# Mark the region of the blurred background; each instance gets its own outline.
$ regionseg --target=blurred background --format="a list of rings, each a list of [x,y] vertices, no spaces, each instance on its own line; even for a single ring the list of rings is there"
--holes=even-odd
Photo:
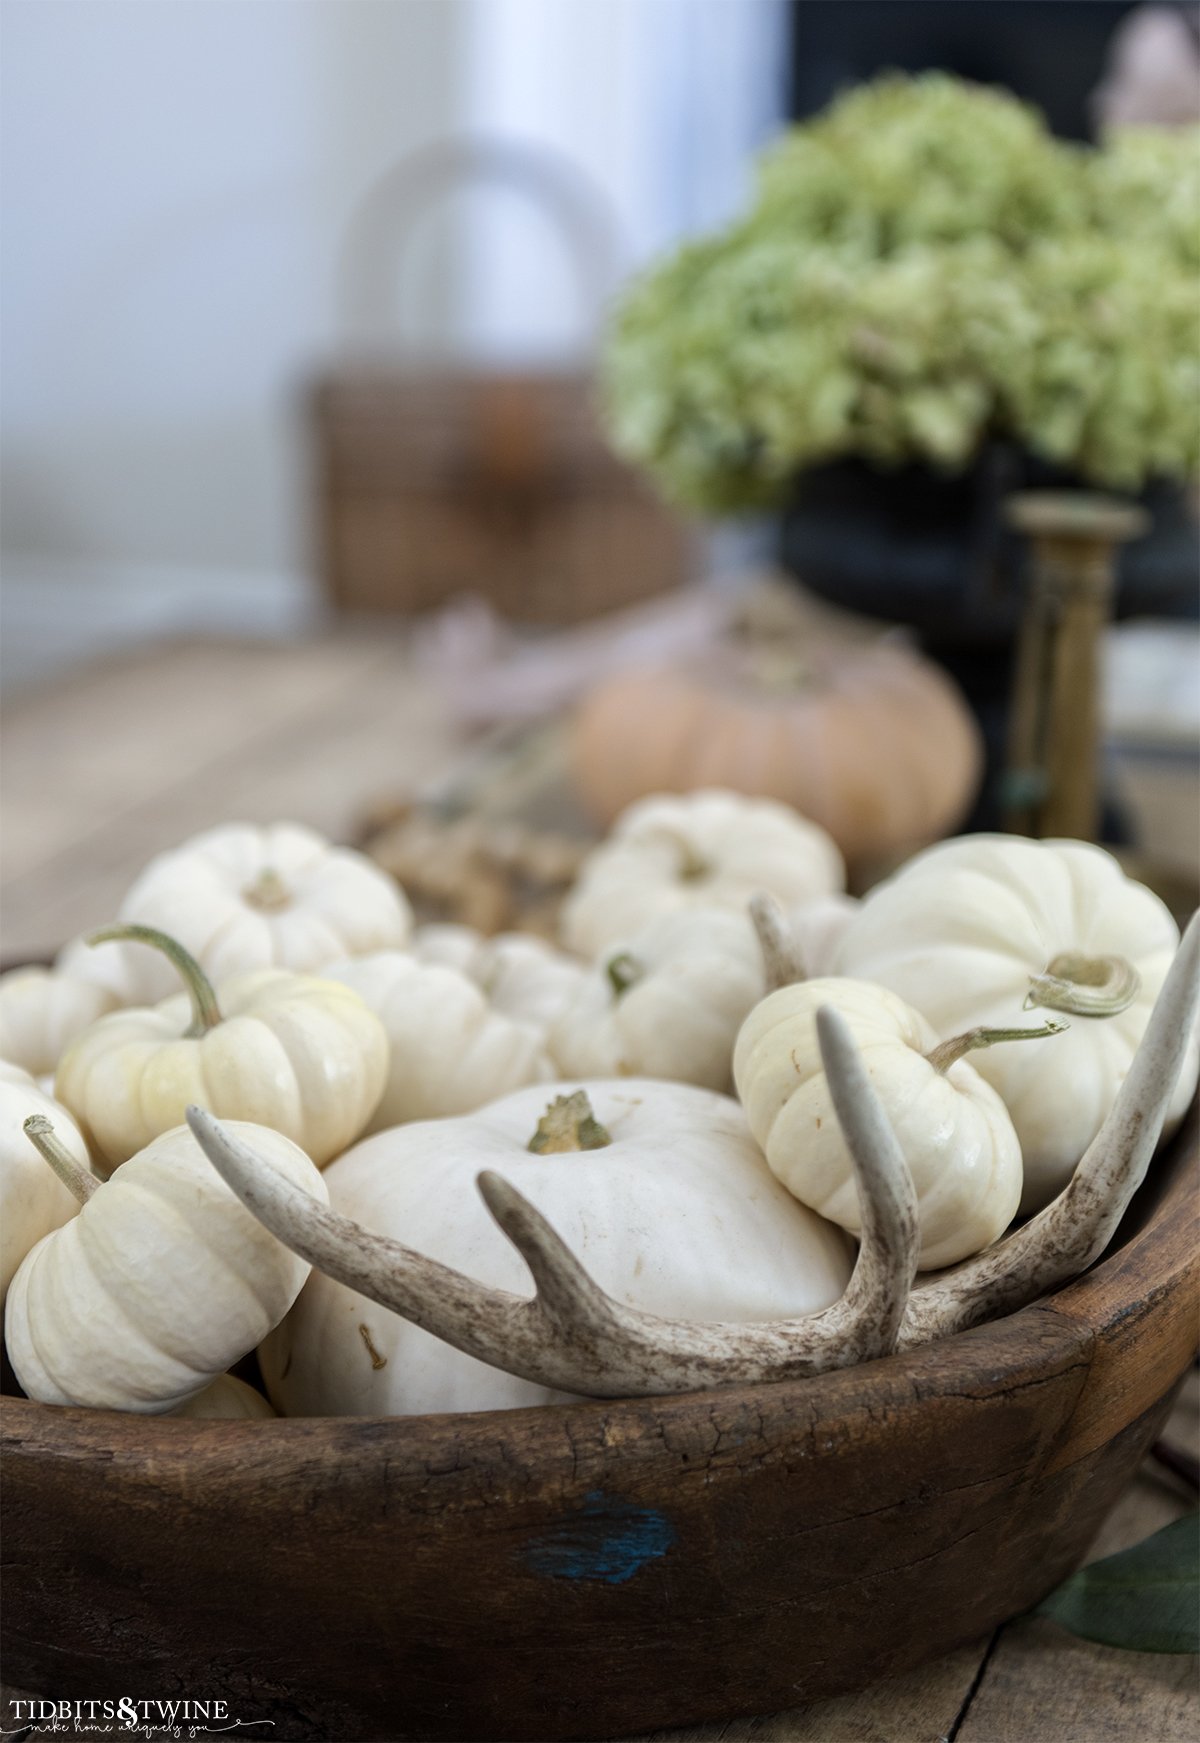
[[[334,360],[363,354],[546,366],[591,355],[601,314],[621,277],[681,235],[727,218],[746,194],[749,155],[778,127],[787,97],[787,6],[774,0],[571,0],[180,0],[166,7],[137,0],[6,0],[3,9],[3,531],[6,677],[31,675],[95,647],[189,623],[277,631],[303,623],[319,601],[307,384]],[[394,215],[390,259],[366,297],[338,296],[356,223],[381,178],[421,147],[469,134],[545,149],[599,233],[581,263],[553,203],[547,213],[514,175],[452,189]]]
[[[1015,575],[1030,553],[1002,519],[1006,497],[1031,483],[1099,487],[1146,506],[1154,526],[1121,554],[1120,626],[1107,634],[1103,734],[1122,792],[1103,827],[1120,840],[1151,832],[1167,861],[1194,865],[1197,734],[1195,460],[1195,414],[1170,451],[1154,432],[1179,413],[1183,359],[1159,360],[1151,391],[1121,383],[1143,446],[1127,466],[1098,407],[1075,448],[965,438],[930,401],[912,413],[913,452],[845,454],[832,443],[792,461],[797,493],[782,506],[741,487],[771,442],[770,418],[749,436],[729,423],[688,339],[642,340],[638,296],[682,244],[732,231],[755,202],[755,157],[783,132],[881,73],[939,71],[1011,91],[1040,109],[1059,141],[1088,142],[1123,126],[1177,134],[1200,116],[1200,30],[1195,7],[1102,0],[911,0],[904,5],[808,0],[409,0],[2,0],[2,392],[0,396],[2,682],[13,703],[92,659],[183,636],[257,637],[273,643],[349,633],[405,636],[419,617],[419,665],[465,694],[558,626],[588,624],[652,598],[675,603],[633,623],[653,651],[707,640],[747,572],[782,566],[833,608],[900,625],[963,686],[987,740],[992,786],[1002,773],[1019,605]],[[1178,276],[1170,319],[1195,322],[1197,238],[1182,194]],[[544,679],[548,706],[576,690],[587,642]],[[1112,195],[1129,212],[1160,208],[1136,163]],[[615,329],[603,416],[596,411],[596,360]],[[654,399],[667,355],[691,399]],[[934,337],[949,355],[969,321],[951,309]],[[777,378],[773,353],[764,349],[750,389]],[[862,495],[862,466],[887,474]]]

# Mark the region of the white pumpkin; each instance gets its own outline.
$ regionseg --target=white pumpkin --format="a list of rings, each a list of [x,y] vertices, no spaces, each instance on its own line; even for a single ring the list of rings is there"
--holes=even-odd
[[[222,1374],[203,1390],[169,1413],[172,1417],[196,1420],[245,1420],[274,1418],[276,1413],[263,1395],[245,1382],[230,1374]]]
[[[298,1143],[320,1166],[351,1144],[365,1128],[382,1095],[388,1068],[388,1042],[380,1022],[353,991],[333,980],[272,969],[234,976],[214,990],[193,958],[165,934],[152,934],[183,976],[189,991],[152,1008],[120,1010],[103,1017],[70,1046],[59,1063],[55,1092],[83,1127],[98,1160],[113,1168],[181,1121],[192,1103],[229,1118],[269,1125]]]
[[[762,950],[748,917],[728,909],[698,907],[662,914],[627,943],[604,952],[572,1001],[549,1030],[550,1048],[563,1075],[586,1077],[651,1077],[723,1091],[730,1088],[733,1047],[740,1025],[765,992]]]
[[[471,926],[448,922],[436,922],[417,927],[412,936],[408,948],[411,955],[422,964],[450,967],[471,978],[471,969],[486,936]]]
[[[975,1068],[998,1090],[1013,1120],[1024,1156],[1023,1214],[1040,1209],[1064,1187],[1116,1098],[1179,941],[1178,929],[1162,901],[1126,876],[1115,858],[1092,844],[980,834],[930,847],[869,894],[837,947],[837,972],[883,984],[922,1012],[942,1040],[977,1026],[1008,1027],[1020,1022],[1024,1008],[1063,1013],[1070,1031],[1046,1046],[996,1047],[974,1056]],[[1194,1038],[1171,1103],[1166,1132],[1176,1127],[1197,1086],[1198,1054]]]
[[[94,1183],[76,1215],[40,1241],[21,1263],[8,1292],[4,1334],[14,1370],[26,1394],[40,1402],[155,1413],[170,1411],[204,1389],[250,1351],[287,1312],[310,1268],[267,1233],[221,1180],[186,1126],[157,1138],[105,1183]],[[284,1175],[321,1203],[328,1201],[322,1178],[310,1159],[290,1140],[264,1127],[238,1122],[237,1129]]]
[[[78,1201],[41,1158],[23,1130],[25,1120],[36,1114],[50,1120],[58,1131],[64,1147],[83,1171],[89,1170],[89,1153],[82,1135],[66,1110],[43,1092],[24,1069],[0,1059],[0,1304],[24,1255],[46,1235],[76,1214]]]
[[[0,976],[0,1058],[13,1062],[35,1077],[53,1073],[66,1046],[97,1019],[116,1007],[119,1001],[109,989],[87,979],[42,967],[20,968]]]
[[[562,911],[562,937],[568,948],[592,960],[609,946],[633,936],[657,916],[692,906],[719,906],[744,911],[750,898],[761,891],[776,897],[785,908],[844,889],[845,870],[841,855],[826,832],[778,802],[704,790],[685,796],[654,796],[639,801],[621,814],[609,838],[588,856]]]
[[[336,958],[405,945],[412,929],[411,909],[399,885],[364,855],[332,844],[318,833],[290,822],[270,825],[226,824],[203,833],[149,862],[119,907],[119,918],[161,930],[180,940],[215,982],[256,969],[281,968],[311,974]],[[166,997],[173,985],[170,973],[156,956],[135,942],[120,947],[140,1005]],[[115,956],[105,971],[111,981],[120,973]]]
[[[100,990],[107,997],[109,1010],[145,1004],[165,995],[170,989],[154,964],[153,953],[125,942],[112,941],[94,945],[89,942],[90,935],[82,935],[73,939],[61,949],[54,961],[54,972],[76,981],[82,981]]]
[[[861,904],[858,899],[842,893],[836,893],[794,905],[785,914],[789,936],[803,966],[806,978],[817,978],[832,974],[841,939]]]
[[[549,1220],[598,1283],[616,1299],[665,1316],[741,1322],[804,1315],[838,1300],[850,1273],[850,1244],[841,1232],[798,1204],[772,1177],[735,1101],[690,1086],[631,1081],[586,1085],[594,1121],[574,1107],[547,1114],[548,1089],[528,1087],[464,1119],[402,1127],[362,1142],[325,1175],[333,1208],[485,1283],[527,1296],[531,1285],[523,1261],[489,1216],[473,1182],[481,1169],[494,1169],[518,1187]],[[506,1374],[471,1358],[315,1271],[290,1314],[260,1349],[260,1362],[272,1402],[287,1415],[390,1415],[513,1407],[557,1401],[565,1395]],[[530,1140],[557,1146],[534,1154]]]
[[[324,973],[358,995],[382,1023],[389,1049],[383,1092],[366,1131],[374,1132],[403,1123],[465,1113],[525,1084],[547,1081],[555,1076],[541,1027],[509,1016],[491,1007],[480,988],[456,969],[418,962],[406,952],[390,951],[334,963]]]
[[[436,924],[419,928],[412,941],[412,953],[418,961],[456,968],[478,985],[493,1009],[548,1029],[578,990],[587,975],[587,965],[540,938],[516,931],[488,937],[468,927],[450,924]]]
[[[940,1050],[936,1033],[920,1014],[881,986],[827,977],[779,989],[754,1008],[740,1031],[734,1053],[734,1080],[751,1129],[777,1178],[801,1201],[857,1236],[862,1230],[850,1155],[837,1119],[818,1044],[816,1013],[823,1004],[837,1009],[846,1020],[908,1164],[917,1196],[921,1270],[941,1269],[983,1249],[999,1237],[1015,1215],[1022,1190],[1022,1158],[1015,1130],[1001,1099],[951,1042]],[[1043,1042],[1026,1038],[1024,1047],[1056,1046],[1058,1036]]]

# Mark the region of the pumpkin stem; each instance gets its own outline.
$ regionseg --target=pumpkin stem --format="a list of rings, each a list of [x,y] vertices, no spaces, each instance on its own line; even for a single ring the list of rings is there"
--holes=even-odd
[[[83,1205],[102,1183],[81,1166],[70,1153],[58,1137],[51,1122],[45,1115],[33,1114],[23,1122],[23,1131],[63,1183]]]
[[[192,1005],[193,1021],[185,1033],[185,1038],[199,1038],[223,1021],[215,991],[201,965],[181,943],[158,929],[138,924],[120,923],[105,928],[89,936],[86,941],[90,947],[109,941],[129,941],[143,943],[159,950],[169,959],[184,981]]]
[[[271,867],[264,867],[251,883],[242,890],[242,899],[251,907],[264,912],[277,911],[288,906],[292,899],[291,891],[279,873]]]
[[[585,1091],[581,1089],[570,1095],[557,1097],[548,1107],[527,1147],[530,1152],[541,1154],[578,1152],[603,1148],[612,1142],[610,1134],[596,1119]]]
[[[937,1072],[945,1074],[951,1066],[970,1051],[1003,1042],[1045,1037],[1065,1032],[1070,1026],[1050,1019],[1040,1028],[1028,1029],[976,1027],[937,1045],[924,1056]]]
[[[676,875],[684,882],[699,882],[710,876],[713,869],[711,864],[681,831],[664,825],[656,829],[654,838],[666,841],[677,853]]]
[[[629,951],[621,951],[607,961],[605,971],[615,997],[619,998],[642,978],[645,972],[643,964]]]
[[[1042,974],[1032,977],[1023,1009],[1046,1008],[1086,1017],[1106,1017],[1118,1014],[1132,1003],[1141,986],[1140,974],[1127,959],[1114,955],[1089,957],[1081,953],[1067,951],[1054,956]]]

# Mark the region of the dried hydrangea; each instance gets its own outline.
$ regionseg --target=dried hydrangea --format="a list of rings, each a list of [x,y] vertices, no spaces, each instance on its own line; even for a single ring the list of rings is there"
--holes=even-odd
[[[968,465],[988,436],[1004,435],[1102,485],[1136,487],[1152,474],[1184,474],[1197,465],[1197,378],[1200,373],[1200,308],[1194,259],[1200,247],[1200,158],[1196,136],[1125,136],[1100,153],[1054,141],[1034,113],[1015,99],[937,74],[864,86],[766,155],[755,210],[725,234],[688,245],[633,286],[621,309],[606,353],[604,385],[613,437],[622,453],[649,468],[676,500],[715,511],[778,501],[800,469],[853,454],[884,464],[918,460],[953,470]]]

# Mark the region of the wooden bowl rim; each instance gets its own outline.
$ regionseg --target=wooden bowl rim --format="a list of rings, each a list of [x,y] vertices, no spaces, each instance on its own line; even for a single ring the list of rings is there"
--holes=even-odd
[[[599,1412],[612,1432],[614,1445],[662,1438],[672,1425],[694,1421],[698,1404],[721,1416],[747,1409],[788,1419],[802,1399],[824,1422],[879,1403],[881,1385],[907,1401],[975,1387],[1003,1391],[1007,1376],[1028,1378],[1031,1367],[1078,1358],[1085,1367],[1091,1350],[1126,1318],[1131,1305],[1126,1283],[1136,1281],[1142,1299],[1158,1300],[1185,1284],[1200,1288],[1200,1196],[1195,1190],[1200,1144],[1198,1096],[1180,1130],[1154,1164],[1134,1203],[1134,1217],[1151,1194],[1149,1214],[1089,1271],[1016,1313],[934,1343],[815,1377],[645,1398],[592,1400],[511,1410],[386,1417],[290,1417],[202,1421],[42,1404],[7,1394],[3,1399],[5,1439],[28,1454],[67,1458],[104,1456],[116,1465],[162,1463],[166,1467],[237,1466],[249,1436],[271,1435],[276,1455],[290,1443],[298,1466],[319,1455],[359,1459],[386,1443],[388,1457],[425,1469],[440,1449],[484,1458],[503,1441],[526,1442],[531,1421],[539,1424],[539,1468],[574,1459],[573,1446],[593,1430]]]

